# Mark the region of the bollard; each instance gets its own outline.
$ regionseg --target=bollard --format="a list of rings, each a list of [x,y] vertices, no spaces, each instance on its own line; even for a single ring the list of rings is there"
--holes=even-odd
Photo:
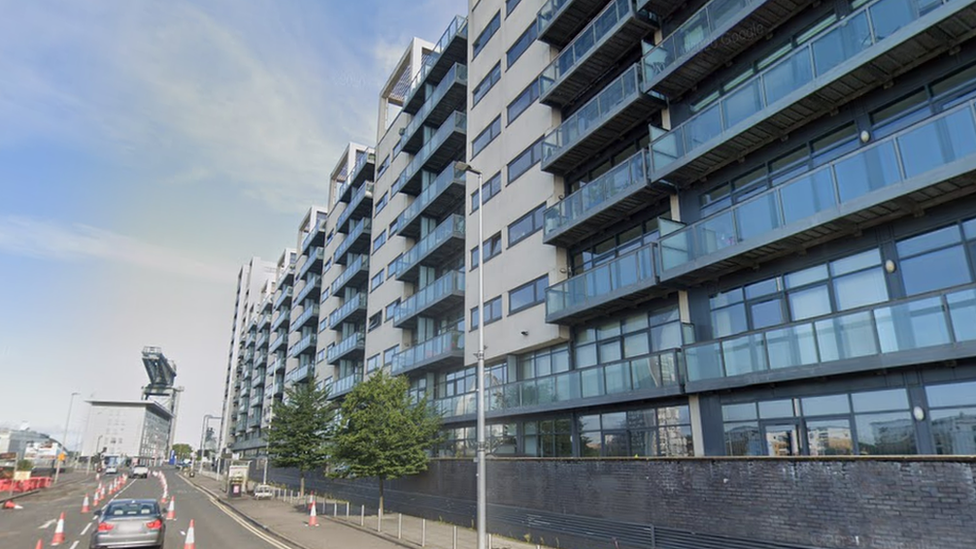
[[[492,534],[488,533],[487,536],[487,549],[491,549],[492,547]]]
[[[398,513],[398,524],[397,539],[402,539],[402,513]]]
[[[338,510],[337,512],[338,506],[338,502],[336,501],[334,501],[334,516],[335,518],[338,514]]]
[[[457,549],[457,528],[456,524],[453,528],[453,542],[452,549]]]
[[[361,505],[361,520],[360,525],[363,526],[364,526],[365,521],[364,516],[365,518],[365,510],[364,505],[365,504]]]
[[[421,545],[421,547],[425,547],[426,541],[426,520],[424,517],[422,520]]]
[[[350,502],[347,501],[346,504],[346,517],[348,520],[350,513]]]

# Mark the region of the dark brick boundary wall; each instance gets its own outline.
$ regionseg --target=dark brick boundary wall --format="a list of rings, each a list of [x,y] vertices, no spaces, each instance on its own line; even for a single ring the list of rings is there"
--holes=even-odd
[[[592,549],[636,547],[715,549],[738,548],[976,549],[976,457],[952,459],[913,457],[900,458],[780,458],[594,459],[492,459],[488,465],[489,531],[561,547]],[[475,515],[475,463],[471,460],[434,460],[425,474],[386,482],[387,509],[471,526]],[[306,482],[310,488],[375,509],[377,492],[375,480],[331,480],[315,472]],[[297,486],[296,472],[276,469],[268,474],[275,481]]]

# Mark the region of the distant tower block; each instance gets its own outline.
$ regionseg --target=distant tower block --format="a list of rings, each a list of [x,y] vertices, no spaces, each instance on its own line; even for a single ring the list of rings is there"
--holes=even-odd
[[[160,347],[147,346],[142,349],[142,361],[149,378],[149,384],[143,388],[143,400],[151,400],[161,405],[172,413],[171,428],[167,448],[171,447],[174,441],[179,401],[179,396],[184,387],[174,387],[175,378],[177,374],[175,362],[166,358]]]

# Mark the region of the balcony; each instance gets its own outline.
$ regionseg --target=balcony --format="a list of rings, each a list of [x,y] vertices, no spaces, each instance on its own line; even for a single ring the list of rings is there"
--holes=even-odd
[[[642,151],[590,182],[558,203],[547,209],[544,215],[544,234],[543,239],[546,244],[569,247],[609,225],[657,202],[668,195],[668,190],[648,183],[646,166],[647,152]]]
[[[305,284],[303,288],[297,294],[294,299],[294,303],[302,303],[307,298],[312,297],[310,298],[318,302],[318,292],[321,287],[321,277],[313,275]]]
[[[612,67],[650,32],[656,27],[649,15],[637,9],[637,0],[612,0],[606,8],[576,36],[542,72],[539,79],[540,91],[539,102],[554,107],[564,107],[575,102],[578,97]]]
[[[268,356],[267,353],[268,352],[260,351],[255,354],[254,361],[254,367],[262,367],[266,365]]]
[[[416,326],[417,316],[436,317],[446,311],[464,305],[465,273],[454,271],[439,278],[402,302],[396,309],[394,313],[394,326],[398,328],[412,329]]]
[[[680,96],[696,85],[704,75],[711,74],[774,30],[811,3],[806,0],[712,0],[688,19],[661,43],[646,50],[643,60],[644,92],[654,90],[671,99]]]
[[[248,331],[245,337],[245,347],[249,347],[253,346],[254,342],[255,334],[249,330]]]
[[[259,330],[264,328],[270,324],[271,320],[271,313],[263,313],[260,318],[257,326]],[[270,299],[267,303],[270,308]]]
[[[310,365],[307,364],[296,368],[285,374],[284,379],[285,386],[290,386],[308,379],[312,371]]]
[[[538,40],[562,48],[572,40],[606,5],[606,0],[547,0],[537,15]]]
[[[306,258],[299,269],[297,276],[300,279],[304,279],[305,276],[309,271],[314,269],[315,274],[319,274],[321,272],[322,262],[324,255],[324,250],[322,247],[312,248],[312,251]]]
[[[424,60],[420,69],[413,77],[405,97],[403,111],[415,116],[427,97],[427,83],[438,83],[455,63],[465,63],[467,59],[467,39],[468,31],[467,18],[462,16],[456,16],[451,22],[433,49]]]
[[[347,394],[357,385],[362,382],[362,373],[358,371],[352,374],[334,381],[331,386],[329,396],[333,398]]]
[[[881,140],[840,157],[814,171],[800,175],[748,200],[661,238],[662,267],[661,280],[688,283],[799,251],[902,216],[911,215],[936,205],[976,191],[976,101],[970,101],[952,109],[930,117]]]
[[[665,295],[668,290],[657,285],[656,267],[657,243],[653,242],[576,276],[551,285],[546,292],[546,322],[573,325],[626,308],[637,307],[641,302]]]
[[[272,387],[272,392],[273,396],[281,396],[284,392],[285,384],[284,379],[278,379],[276,378]]]
[[[276,373],[284,370],[286,365],[286,358],[274,356],[270,362],[268,369],[268,371]]]
[[[258,335],[255,341],[255,347],[260,348],[267,343],[268,339],[268,333],[265,331],[261,331]]]
[[[370,216],[372,211],[374,183],[364,183],[357,191],[346,208],[339,217],[337,221],[336,228],[337,233],[346,233],[350,228],[350,221],[356,219]]]
[[[250,398],[249,403],[250,407],[254,407],[261,408],[263,405],[264,396],[263,392],[259,392]]]
[[[291,285],[280,288],[278,293],[275,299],[274,306],[275,309],[279,309],[286,303],[290,304],[291,299],[293,291]]]
[[[359,255],[353,262],[346,266],[342,274],[333,281],[331,288],[331,294],[337,297],[346,286],[360,287],[369,279],[369,256],[365,255]]]
[[[251,381],[250,385],[253,390],[264,385],[265,376],[265,372],[263,368],[255,372]]]
[[[439,83],[430,96],[405,128],[402,139],[402,150],[414,155],[421,149],[424,139],[424,126],[439,127],[453,111],[464,110],[466,106],[467,66],[457,62]]]
[[[375,151],[371,149],[367,149],[364,153],[360,155],[347,181],[354,187],[359,186],[368,181],[370,182],[374,181],[375,159]]]
[[[287,336],[284,334],[277,334],[271,342],[268,347],[268,352],[271,353],[275,352],[282,344],[286,342]],[[283,314],[281,318],[286,318],[289,316]]]
[[[464,361],[464,332],[452,330],[443,333],[431,339],[402,351],[394,356],[391,371],[392,375],[399,375],[423,369],[434,369],[446,366],[462,366]]]
[[[932,293],[925,296],[891,302],[765,330],[738,335],[687,347],[687,392],[694,392],[739,386],[906,366],[937,360],[944,361],[972,356],[976,350],[976,291],[972,285],[965,288]]]
[[[589,159],[624,134],[645,122],[651,114],[663,106],[663,101],[642,92],[639,65],[635,64],[609,84],[598,94],[546,136],[543,142],[541,169],[554,174],[563,174]]]
[[[341,330],[341,324],[344,322],[355,322],[364,320],[366,315],[367,300],[365,294],[357,294],[349,299],[341,306],[332,312],[329,317],[329,328],[336,331]]]
[[[313,324],[317,321],[320,310],[319,306],[316,302],[312,307],[304,309],[303,313],[292,321],[290,327],[290,331],[297,331],[309,324]]]
[[[362,359],[365,349],[365,334],[362,332],[356,332],[328,350],[327,359],[330,364],[337,364],[340,359]]]
[[[321,247],[324,243],[325,231],[325,222],[324,220],[320,222],[316,222],[314,227],[303,239],[302,245],[300,253],[306,254],[311,246]]]
[[[456,208],[459,201],[463,201],[466,183],[465,172],[457,170],[452,163],[441,172],[433,182],[429,184],[401,214],[398,219],[398,235],[415,239],[420,236],[421,216],[440,218]]]
[[[343,265],[347,265],[347,254],[351,253],[360,254],[369,252],[371,236],[371,218],[365,217],[360,219],[338,247],[333,257],[335,264]]]
[[[396,276],[398,280],[415,283],[419,278],[419,271],[421,266],[427,264],[438,264],[450,256],[462,252],[465,246],[465,221],[463,216],[454,214],[439,225],[430,233],[409,250],[403,254],[397,264],[397,271]]]
[[[976,6],[972,1],[874,0],[823,31],[819,37],[792,51],[777,62],[743,83],[734,91],[670,131],[651,127],[651,180],[665,179],[675,185],[686,185],[776,139],[786,137],[792,129],[833,110],[951,48],[976,28]]]
[[[424,171],[439,173],[458,158],[462,157],[465,149],[466,131],[466,113],[455,110],[430,138],[403,171],[392,187],[391,196],[399,192],[415,196],[421,191]]]
[[[301,354],[309,352],[315,354],[316,334],[312,333],[300,339],[295,345],[290,348],[289,356],[293,359]]]
[[[336,203],[348,203],[351,196],[350,192],[353,187],[352,180],[347,178],[343,182],[338,188],[336,194]]]

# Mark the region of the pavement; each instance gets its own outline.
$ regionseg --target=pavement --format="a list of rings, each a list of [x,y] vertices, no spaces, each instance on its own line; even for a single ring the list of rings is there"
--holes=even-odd
[[[476,532],[472,529],[395,513],[386,513],[381,522],[376,513],[359,507],[350,507],[348,503],[321,497],[316,498],[316,518],[319,526],[309,526],[310,512],[308,498],[299,498],[293,491],[278,490],[274,499],[256,500],[247,495],[233,498],[227,496],[222,483],[204,473],[185,479],[206,491],[221,503],[232,509],[256,526],[280,540],[303,549],[329,549],[333,548],[382,549],[416,548],[420,547],[438,549],[473,549],[477,546]],[[498,536],[491,536],[490,549],[540,549],[541,546]],[[198,549],[206,549],[198,544]]]

